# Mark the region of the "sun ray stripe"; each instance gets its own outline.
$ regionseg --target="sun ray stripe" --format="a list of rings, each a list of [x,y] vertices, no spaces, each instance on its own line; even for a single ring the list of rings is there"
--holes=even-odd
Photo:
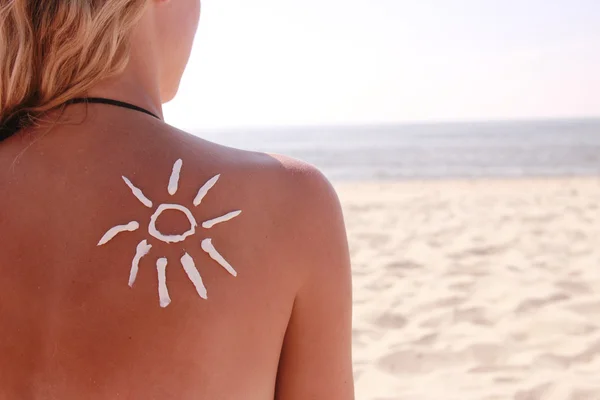
[[[101,239],[97,245],[97,246],[101,246],[107,243],[119,234],[119,233],[136,231],[139,227],[139,223],[137,221],[133,221],[125,225],[119,225],[109,229]]]
[[[190,280],[191,280],[195,287],[197,292],[200,297],[206,300],[207,298],[207,290],[204,284],[200,274],[196,267],[193,259],[190,255],[186,253],[181,259],[181,263]]]
[[[129,286],[133,288],[138,273],[140,260],[150,252],[152,245],[148,244],[147,240],[143,240],[138,244],[136,249],[136,253],[132,262],[129,279]]]
[[[146,197],[140,189],[133,185],[131,181],[127,178],[127,177],[123,176],[122,177],[124,181],[129,187],[136,198],[145,206],[149,208],[152,208],[153,204],[151,200]]]
[[[201,246],[204,251],[215,261],[219,264],[232,275],[235,277],[237,276],[237,272],[222,256],[215,248],[212,243],[212,239],[203,239]]]
[[[173,195],[177,193],[179,183],[180,175],[183,163],[182,159],[178,159],[174,164],[168,187],[168,191],[170,195]]]
[[[196,197],[193,202],[194,206],[199,206],[204,198],[210,190],[216,184],[220,177],[220,174],[219,174],[210,179],[205,185],[201,187]]]
[[[237,210],[239,211],[234,211],[219,217],[203,222],[202,227],[206,229],[209,229],[218,224],[226,222],[235,218],[239,216],[242,212],[241,210]]]
[[[160,305],[162,308],[166,308],[171,302],[171,298],[170,298],[166,282],[166,268],[169,261],[165,258],[161,258],[157,260],[157,264],[158,280],[159,285],[158,289],[159,293]]]

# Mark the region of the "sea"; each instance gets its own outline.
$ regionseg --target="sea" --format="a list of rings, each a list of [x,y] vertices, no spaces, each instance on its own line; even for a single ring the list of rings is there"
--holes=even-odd
[[[333,181],[376,181],[429,179],[502,178],[600,176],[600,118],[596,119],[554,120],[455,123],[342,126],[231,129],[203,131],[198,134],[209,140],[238,148],[284,154],[306,161],[318,167]]]

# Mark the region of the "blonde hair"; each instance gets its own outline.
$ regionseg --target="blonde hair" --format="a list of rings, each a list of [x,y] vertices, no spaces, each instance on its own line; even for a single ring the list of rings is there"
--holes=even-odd
[[[128,40],[130,32],[143,13],[147,0],[1,0],[0,9],[0,127],[13,119],[27,120],[56,107],[75,97],[82,96],[99,81],[123,71],[128,61]]]

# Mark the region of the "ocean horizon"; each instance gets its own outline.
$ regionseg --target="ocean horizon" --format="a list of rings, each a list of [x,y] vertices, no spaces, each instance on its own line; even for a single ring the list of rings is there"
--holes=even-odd
[[[206,130],[195,133],[208,140],[242,149],[284,154],[306,161],[318,167],[333,181],[377,181],[425,179],[508,178],[600,176],[600,118],[583,119],[430,123],[342,126],[318,126]]]

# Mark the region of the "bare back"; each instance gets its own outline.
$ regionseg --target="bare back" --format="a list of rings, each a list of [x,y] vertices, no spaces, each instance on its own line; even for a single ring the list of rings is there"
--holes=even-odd
[[[104,111],[101,117],[93,113],[80,125],[59,125],[47,133],[42,129],[28,130],[0,144],[0,277],[0,398],[41,399],[309,399],[351,399],[349,263],[339,204],[327,182],[312,168],[295,161],[259,153],[245,152],[210,143],[140,115],[123,122],[122,111]],[[174,164],[181,159],[181,172],[174,186]],[[185,240],[164,240],[187,231]],[[139,260],[139,269],[132,280],[134,259]],[[115,225],[122,228],[105,235]]]

